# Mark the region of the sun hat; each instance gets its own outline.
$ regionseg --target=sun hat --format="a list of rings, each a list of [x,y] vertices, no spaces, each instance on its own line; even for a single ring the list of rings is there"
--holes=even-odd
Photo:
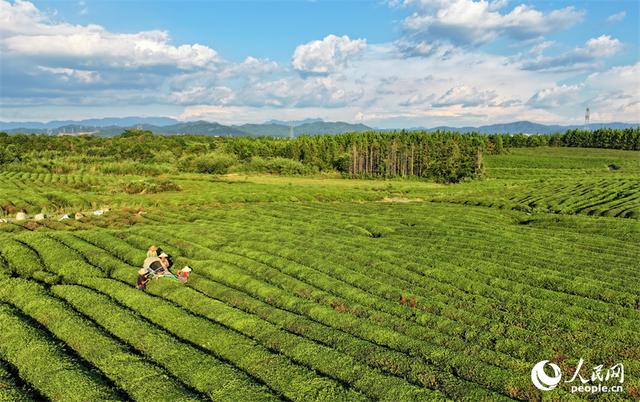
[[[143,268],[141,268],[138,272],[139,275],[145,275],[147,273],[147,269]]]
[[[162,258],[163,257],[169,257],[169,255],[164,252],[162,252],[158,257]]]
[[[191,272],[192,270],[189,266],[185,266],[182,270],[182,272]]]

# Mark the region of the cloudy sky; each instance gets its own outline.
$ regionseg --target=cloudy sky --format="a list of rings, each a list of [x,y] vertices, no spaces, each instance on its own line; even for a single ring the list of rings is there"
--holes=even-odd
[[[168,116],[184,120],[203,119],[227,124],[317,117],[333,121],[361,122],[375,127],[404,127],[448,125],[478,125],[521,120],[566,124],[582,122],[586,106],[591,108],[591,121],[640,122],[640,6],[638,1],[401,0],[341,1],[10,1],[0,0],[0,121],[35,121],[134,116]]]

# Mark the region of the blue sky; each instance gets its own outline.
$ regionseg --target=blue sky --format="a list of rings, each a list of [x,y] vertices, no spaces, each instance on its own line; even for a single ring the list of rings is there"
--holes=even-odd
[[[349,36],[353,38],[365,37],[375,43],[392,41],[399,33],[398,21],[407,13],[403,10],[391,8],[383,2],[365,1],[161,1],[116,1],[85,1],[86,7],[79,7],[77,2],[34,1],[39,8],[52,11],[56,10],[67,21],[77,24],[97,23],[117,32],[137,32],[146,30],[161,29],[169,31],[173,43],[199,43],[212,47],[230,60],[241,61],[248,56],[258,57],[287,62],[297,45],[321,38],[332,33]],[[126,8],[126,16],[121,15]],[[80,14],[86,8],[86,14]]]
[[[463,0],[320,1],[0,1],[0,121],[39,121],[120,116],[169,116],[184,120],[203,119],[227,124],[313,117],[363,123],[379,127],[403,127],[447,125],[476,125],[527,119],[544,123],[578,123],[589,105],[593,121],[640,121],[640,8],[638,1],[485,1]]]

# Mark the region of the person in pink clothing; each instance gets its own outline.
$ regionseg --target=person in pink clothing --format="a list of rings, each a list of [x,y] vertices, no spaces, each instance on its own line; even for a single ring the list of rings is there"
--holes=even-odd
[[[186,283],[189,275],[192,270],[189,266],[185,266],[185,267],[177,271],[177,275],[178,279],[181,283]]]

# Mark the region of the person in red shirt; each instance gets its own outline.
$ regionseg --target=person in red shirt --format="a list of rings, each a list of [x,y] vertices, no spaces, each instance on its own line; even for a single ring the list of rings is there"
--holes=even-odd
[[[185,283],[187,282],[188,278],[189,275],[192,270],[189,266],[185,266],[185,267],[177,271],[177,276],[179,281],[184,284]]]

